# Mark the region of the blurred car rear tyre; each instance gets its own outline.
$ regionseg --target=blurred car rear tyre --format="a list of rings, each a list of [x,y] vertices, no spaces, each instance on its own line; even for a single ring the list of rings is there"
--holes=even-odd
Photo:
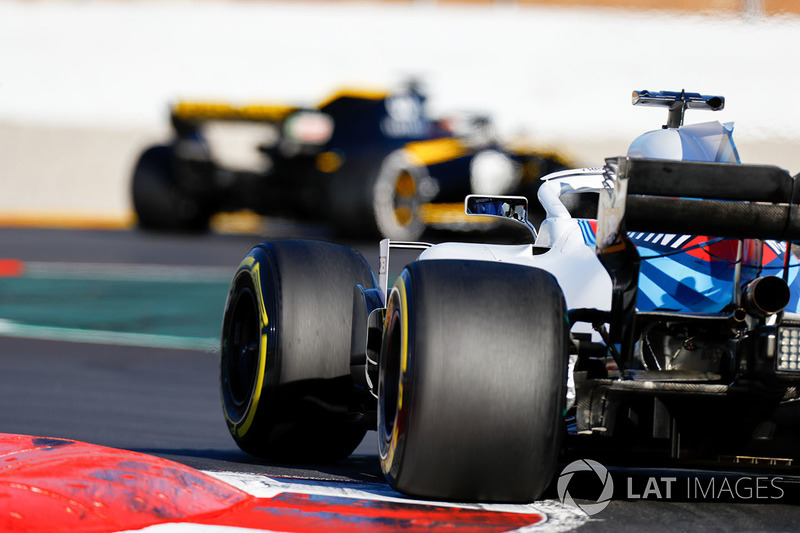
[[[391,486],[404,493],[425,498],[466,501],[501,502],[530,502],[540,497],[553,478],[564,429],[563,414],[566,392],[567,322],[563,295],[554,277],[543,270],[518,265],[476,261],[428,260],[411,263],[398,278],[390,294],[379,365],[378,435],[381,466]]]
[[[133,205],[141,227],[150,230],[186,232],[201,232],[208,229],[211,211],[202,201],[181,188],[175,178],[173,170],[173,150],[171,146],[154,146],[145,150],[141,155],[135,167],[132,180],[132,189]]]
[[[429,179],[424,167],[413,164],[401,149],[388,155],[384,160],[374,184],[372,198],[376,226],[382,236],[393,240],[408,241],[419,240],[427,226],[420,217],[421,206],[424,196],[421,189]]]

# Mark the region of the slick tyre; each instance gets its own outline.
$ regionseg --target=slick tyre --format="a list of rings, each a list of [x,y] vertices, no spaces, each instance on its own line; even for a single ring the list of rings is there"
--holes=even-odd
[[[173,149],[169,146],[152,146],[142,153],[134,169],[132,180],[132,193],[133,205],[141,227],[148,230],[182,232],[201,232],[208,229],[211,211],[205,202],[182,189],[176,181],[174,174]]]
[[[425,197],[429,195],[424,189],[432,183],[424,167],[412,163],[404,151],[398,150],[386,157],[375,180],[372,194],[373,210],[378,231],[381,236],[394,240],[409,241],[419,240],[426,228],[420,212]]]
[[[528,502],[539,498],[553,477],[563,432],[563,414],[566,392],[567,325],[563,295],[555,279],[548,272],[523,266],[477,261],[431,260],[412,263],[403,272],[390,292],[379,366],[378,436],[381,466],[392,488],[419,497],[450,500],[494,502]]]
[[[220,366],[220,384],[224,416],[231,434],[241,449],[253,455],[288,462],[316,462],[333,461],[347,457],[361,441],[366,431],[364,424],[350,416],[355,399],[350,374],[350,343],[353,308],[353,287],[375,288],[376,284],[372,271],[360,253],[350,248],[323,242],[290,240],[264,243],[254,248],[240,265],[231,284],[223,320]]]

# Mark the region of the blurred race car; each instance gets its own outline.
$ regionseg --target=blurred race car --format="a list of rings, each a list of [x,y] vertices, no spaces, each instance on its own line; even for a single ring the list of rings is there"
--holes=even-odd
[[[636,91],[634,104],[662,106],[670,110],[667,126],[636,138],[627,155],[608,159],[603,167],[562,171],[544,177],[538,196],[547,216],[537,228],[530,221],[525,197],[471,195],[464,200],[467,214],[514,220],[530,229],[533,244],[417,243],[382,241],[377,279],[360,253],[349,247],[313,241],[276,241],[259,244],[244,258],[232,281],[223,320],[220,372],[223,409],[228,428],[239,446],[250,453],[279,460],[322,461],[347,457],[369,429],[377,428],[382,471],[394,489],[419,497],[464,501],[524,502],[539,498],[551,482],[563,452],[580,450],[578,457],[628,459],[636,452],[647,452],[667,466],[685,461],[790,465],[800,456],[797,404],[800,399],[800,267],[790,248],[800,237],[800,196],[790,173],[773,166],[740,164],[729,123],[682,124],[686,108],[722,110],[724,98],[693,93]],[[389,287],[390,255],[403,247],[420,251]]]
[[[534,193],[541,175],[570,166],[559,154],[501,146],[486,117],[464,114],[434,121],[425,114],[423,94],[412,84],[395,93],[343,90],[313,108],[267,105],[233,106],[225,103],[179,102],[170,109],[175,139],[168,145],[147,147],[138,160],[132,176],[133,204],[142,228],[172,231],[200,231],[206,229],[214,213],[246,209],[260,214],[330,222],[345,236],[376,234],[402,240],[418,239],[428,224],[444,225],[471,222],[463,213],[462,197],[471,192],[485,194]]]

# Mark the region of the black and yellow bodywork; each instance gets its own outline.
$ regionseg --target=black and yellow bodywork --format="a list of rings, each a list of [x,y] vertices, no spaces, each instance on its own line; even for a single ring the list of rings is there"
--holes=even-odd
[[[469,222],[463,214],[463,197],[474,192],[535,194],[539,176],[570,166],[560,155],[531,150],[517,151],[503,147],[487,134],[486,120],[474,120],[466,132],[454,132],[444,120],[432,120],[424,111],[425,98],[413,85],[395,93],[360,90],[341,90],[312,109],[286,105],[251,104],[238,106],[219,102],[178,102],[170,108],[174,137],[169,144],[147,148],[140,156],[132,180],[133,203],[142,228],[171,231],[199,231],[207,228],[212,214],[246,210],[262,215],[329,221],[345,236],[380,234],[386,237],[405,240],[418,238],[428,225],[460,225]],[[492,190],[492,173],[497,173],[502,183]],[[476,162],[490,160],[495,163],[483,164],[484,170],[476,170]],[[480,179],[480,190],[475,190],[476,172]]]
[[[466,226],[485,225],[488,220],[475,217],[467,217],[464,213],[464,198],[470,194],[505,195],[522,195],[528,197],[534,210],[538,204],[536,197],[542,176],[573,166],[566,157],[554,152],[540,150],[530,147],[509,147],[494,141],[477,144],[461,138],[444,138],[408,143],[403,149],[412,161],[425,170],[426,177],[434,181],[436,193],[434,197],[422,203],[414,215],[427,226]],[[399,200],[410,195],[411,187],[402,177],[397,180],[395,197]],[[488,172],[476,162],[488,159],[489,175],[481,177],[481,172]],[[531,213],[532,218],[543,219],[544,213]],[[401,221],[404,213],[402,208],[394,215]]]

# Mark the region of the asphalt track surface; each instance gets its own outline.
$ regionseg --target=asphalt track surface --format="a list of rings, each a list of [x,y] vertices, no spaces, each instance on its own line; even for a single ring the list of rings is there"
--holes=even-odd
[[[227,432],[220,410],[217,377],[217,354],[209,349],[167,348],[142,342],[102,338],[64,340],[52,335],[39,336],[33,330],[0,335],[0,433],[66,438],[163,457],[205,471],[260,474],[303,482],[353,486],[359,484],[384,485],[376,456],[374,431],[370,433],[353,456],[340,464],[322,466],[269,464],[240,452]],[[250,247],[267,237],[217,234],[183,237],[146,234],[138,231],[94,231],[0,228],[0,258],[9,258],[41,266],[49,263],[102,265],[113,271],[139,265],[199,268],[197,272],[212,272],[223,278],[227,268],[231,273]],[[626,478],[634,478],[639,495],[647,478],[679,477],[679,481],[708,473],[664,470],[638,471],[611,467],[616,484],[615,497],[603,511],[592,519],[573,522],[583,531],[795,531],[800,520],[797,477],[786,475],[780,498],[728,502],[711,496],[671,499],[617,497]],[[323,230],[277,224],[268,237],[294,237],[331,238]],[[378,246],[370,243],[355,244],[375,266]],[[181,283],[176,283],[173,291],[162,294],[165,301],[181,301]],[[596,499],[589,482],[575,496]],[[59,306],[60,294],[44,294],[45,301]],[[559,505],[553,489],[550,503]],[[754,477],[760,473],[751,471],[743,475]],[[220,310],[208,310],[212,317]]]

